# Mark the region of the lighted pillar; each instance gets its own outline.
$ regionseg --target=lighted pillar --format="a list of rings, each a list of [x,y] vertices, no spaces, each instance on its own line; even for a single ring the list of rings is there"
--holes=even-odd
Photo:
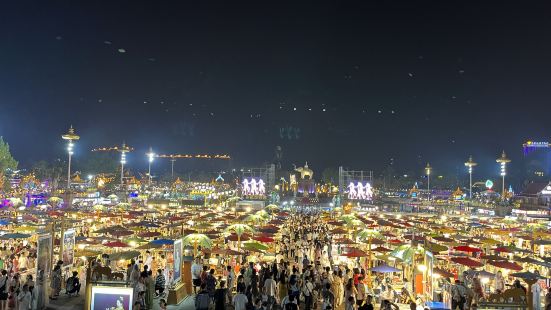
[[[174,179],[174,164],[176,160],[172,155],[170,160],[171,162],[171,178]]]
[[[152,177],[151,174],[151,165],[156,155],[152,150],[152,149],[150,146],[149,152],[146,154],[148,158],[148,170],[149,182],[149,186],[151,186]]]
[[[67,149],[68,153],[68,160],[67,181],[67,189],[70,189],[71,179],[70,181],[71,171],[71,160],[73,153],[73,149],[74,145],[73,141],[77,141],[81,138],[77,135],[76,135],[75,131],[71,125],[69,129],[66,134],[62,135],[62,139],[63,139],[68,141]]]
[[[131,151],[130,147],[129,147],[123,142],[122,146],[118,150],[121,154],[121,161],[120,159],[121,167],[121,173],[120,178],[121,186],[123,186],[124,172],[124,166],[126,163],[126,153],[130,152]]]
[[[496,162],[500,164],[500,174],[502,177],[502,198],[505,199],[505,183],[506,169],[506,165],[512,161],[508,158],[507,157],[505,151],[503,151],[501,157],[496,160]]]
[[[469,158],[469,159],[466,163],[465,161],[465,165],[468,169],[469,177],[469,197],[472,201],[472,177],[473,167],[477,165],[477,163],[473,161],[472,154]]]
[[[428,199],[430,202],[430,176],[432,169],[432,168],[428,162],[426,168],[425,166],[425,170],[427,177],[427,183]]]

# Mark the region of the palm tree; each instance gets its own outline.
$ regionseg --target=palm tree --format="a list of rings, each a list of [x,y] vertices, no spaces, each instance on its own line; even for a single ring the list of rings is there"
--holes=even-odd
[[[382,236],[379,231],[371,229],[364,229],[357,234],[357,238],[358,238],[364,242],[367,240],[368,244],[368,261],[367,265],[368,273],[368,286],[371,287],[371,253],[372,255],[371,248],[371,243],[373,238],[378,238],[382,237]]]
[[[198,256],[197,255],[197,249],[199,245],[203,248],[211,248],[212,246],[212,240],[207,236],[203,234],[199,234],[195,233],[194,234],[190,234],[186,236],[182,239],[182,244],[185,246],[193,246],[194,248],[194,257]]]
[[[246,231],[253,232],[254,232],[254,229],[250,226],[246,224],[242,224],[238,223],[228,226],[226,229],[226,231],[233,231],[238,237],[238,252],[240,249],[241,237]]]

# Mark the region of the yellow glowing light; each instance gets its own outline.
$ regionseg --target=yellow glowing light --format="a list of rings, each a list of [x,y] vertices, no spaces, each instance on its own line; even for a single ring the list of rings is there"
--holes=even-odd
[[[418,265],[417,268],[420,272],[425,272],[427,269],[428,268],[424,265]]]
[[[481,278],[481,283],[486,284],[488,283],[490,279],[486,277],[482,277],[484,278]]]

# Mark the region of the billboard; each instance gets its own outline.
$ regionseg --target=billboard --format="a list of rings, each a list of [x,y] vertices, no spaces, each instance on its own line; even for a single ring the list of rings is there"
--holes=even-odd
[[[75,238],[76,234],[74,230],[69,230],[64,232],[62,241],[63,243],[63,251],[62,255],[63,267],[69,267],[73,265],[74,256],[75,248]]]
[[[244,178],[242,182],[242,194],[245,196],[266,195],[264,194],[266,193],[264,180],[260,178]]]
[[[174,261],[173,271],[174,269],[173,276],[173,282],[176,283],[180,281],[181,280],[182,272],[182,260],[183,248],[182,239],[179,239],[174,241],[174,256],[173,263]]]
[[[348,199],[355,200],[372,200],[373,195],[373,191],[371,186],[370,183],[355,182],[350,182],[348,186]]]
[[[132,310],[133,302],[133,288],[119,287],[110,287],[92,286],[91,310]]]

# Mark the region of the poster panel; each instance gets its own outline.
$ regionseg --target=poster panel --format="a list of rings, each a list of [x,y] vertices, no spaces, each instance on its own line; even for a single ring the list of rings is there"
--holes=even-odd
[[[91,306],[91,310],[132,310],[133,302],[133,288],[121,287],[113,287],[97,286],[93,286],[92,289]]]
[[[174,241],[174,253],[173,280],[175,284],[181,280],[182,272],[182,262],[183,246],[182,239],[179,239]]]
[[[64,232],[63,237],[63,251],[62,255],[63,267],[71,267],[73,264],[75,248],[75,238],[76,234],[74,230],[69,230]]]

